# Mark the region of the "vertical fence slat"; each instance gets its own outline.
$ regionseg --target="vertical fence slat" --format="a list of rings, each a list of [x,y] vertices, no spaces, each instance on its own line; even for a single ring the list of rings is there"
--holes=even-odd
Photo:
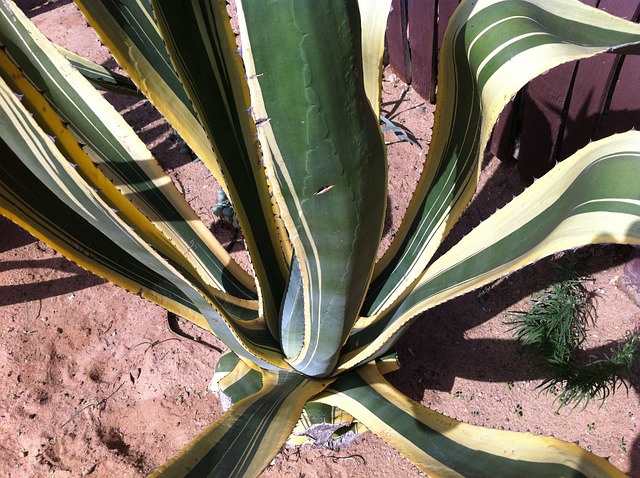
[[[437,29],[437,14],[435,1],[417,0],[408,0],[408,32],[411,55],[411,67],[412,85],[418,94],[432,103],[435,102],[437,67],[436,35]]]
[[[444,34],[448,25],[450,19],[460,2],[459,0],[439,0],[437,3],[437,10],[438,48],[438,52],[442,45]]]
[[[638,0],[600,0],[598,8],[611,14],[632,21],[637,21],[639,10]]]
[[[596,127],[603,110],[607,96],[619,58],[617,55],[600,55],[600,56],[581,61],[578,65],[576,75],[574,88],[570,99],[559,158],[565,159],[589,143],[596,131]]]
[[[555,162],[554,153],[555,146],[561,130],[562,117],[567,96],[570,90],[571,83],[576,65],[575,61],[552,69],[547,73],[533,80],[524,88],[523,97],[522,130],[520,137],[520,153],[518,159],[518,169],[525,177],[540,177],[550,169]]]
[[[638,86],[640,83],[640,57],[633,55],[629,55],[624,58],[620,72],[611,101],[609,110],[605,112],[597,133],[597,137],[605,137],[615,133],[619,133],[627,131],[633,128],[640,129],[640,114],[637,113],[640,109],[640,96],[638,93]]]
[[[594,137],[599,138],[619,132],[623,132],[633,128],[640,129],[640,100],[637,89],[640,79],[640,58],[635,55],[628,55],[624,57],[617,57],[622,63],[616,82],[610,86],[613,90],[608,110],[603,112]],[[640,16],[640,2],[636,0],[601,0],[607,4],[600,7],[605,11],[632,21],[637,21]]]
[[[567,112],[570,108],[570,96],[576,84],[579,63],[571,62],[557,67],[545,74],[531,81],[524,89],[523,116],[522,131],[520,141],[520,155],[518,159],[518,169],[525,177],[540,177],[551,169],[559,158],[559,153],[564,137],[567,116]],[[582,0],[582,2],[594,7],[598,4],[598,0]],[[578,98],[578,104],[582,102],[586,98]],[[574,115],[576,106],[574,105]]]
[[[392,0],[392,9],[388,18],[386,35],[387,49],[389,60],[389,64],[403,81],[407,83],[411,83],[411,77],[410,56],[407,33],[407,9],[406,0]]]
[[[437,50],[435,54],[437,64],[439,64],[439,54],[443,41],[445,32],[451,17],[460,3],[460,0],[434,0],[436,4],[436,25],[438,42],[437,43]]]

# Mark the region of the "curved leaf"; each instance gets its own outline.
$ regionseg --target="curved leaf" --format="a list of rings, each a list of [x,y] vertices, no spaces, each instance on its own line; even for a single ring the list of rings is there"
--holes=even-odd
[[[303,285],[300,265],[297,259],[293,256],[291,263],[287,290],[281,310],[281,344],[284,355],[287,359],[298,356],[304,345],[305,335]]]
[[[21,105],[4,81],[0,81],[0,129],[2,154],[0,183],[0,211],[38,237],[46,241],[84,267],[93,270],[99,269],[106,278],[128,289],[136,292],[186,316],[199,315],[197,293],[159,256],[137,237],[111,209],[102,202],[96,193],[82,182],[73,168],[59,153],[49,138],[39,131],[28,112]],[[211,316],[218,315],[209,307]]]
[[[367,361],[388,349],[416,317],[419,313],[464,293],[475,289],[517,269],[556,252],[592,243],[640,244],[640,190],[637,179],[640,175],[640,132],[633,131],[594,142],[558,165],[502,209],[486,220],[431,265],[419,279],[415,287],[383,314],[360,321],[345,347],[342,366],[347,368]]]
[[[574,444],[547,437],[468,425],[435,412],[406,397],[387,382],[374,364],[369,364],[336,380],[317,400],[339,407],[351,414],[372,431],[380,436],[426,473],[434,477],[484,476],[512,478],[519,477],[555,478],[561,476],[604,478],[626,476],[604,459],[590,453]]]
[[[262,313],[273,336],[278,339],[278,314],[285,287],[287,265],[282,254],[274,213],[256,138],[256,127],[249,113],[250,106],[244,72],[230,25],[225,1],[221,1],[153,0],[155,15],[173,61],[218,157],[227,187],[227,191],[242,230],[258,283]]]
[[[324,389],[330,382],[311,381],[296,373],[263,371],[263,385],[261,390],[234,405],[217,421],[189,443],[178,455],[153,473],[150,477],[199,477],[203,476],[240,477],[258,476],[278,452],[299,419],[306,401]]]
[[[380,116],[382,68],[382,60],[385,46],[385,35],[389,13],[391,9],[392,0],[358,0],[361,20],[362,36],[362,58],[365,89],[372,109],[376,117]]]
[[[89,183],[135,228],[142,237],[169,258],[178,267],[188,272],[197,283],[204,281],[215,294],[215,289],[245,300],[255,299],[252,278],[234,262],[190,207],[144,145],[120,115],[69,64],[56,49],[29,21],[18,9],[10,10],[4,3],[0,9],[0,43],[5,47],[0,56],[4,76],[22,96],[25,106],[29,107],[37,120],[46,131],[55,136],[60,149]]]
[[[70,51],[56,44],[58,50],[74,67],[79,72],[97,88],[102,90],[130,96],[143,97],[140,91],[130,78],[126,76],[107,69],[100,65]]]
[[[243,361],[232,351],[229,351],[221,357],[216,365],[214,376],[210,387],[213,391],[217,391],[229,399],[228,405],[223,402],[223,410],[228,409],[231,405],[259,392],[262,387],[262,374],[259,370],[252,368]]]
[[[81,266],[97,273],[109,280],[199,324],[205,321],[217,336],[238,354],[266,368],[290,368],[283,360],[278,346],[266,329],[258,320],[240,321],[224,311],[213,297],[206,299],[195,285],[189,282],[169,263],[142,240],[101,198],[98,192],[84,183],[75,169],[59,152],[50,138],[44,134],[4,81],[0,80],[0,193],[0,212]]]
[[[640,26],[612,16],[573,0],[529,0],[515,1],[486,0],[462,3],[451,19],[440,54],[438,106],[432,141],[422,174],[404,220],[391,245],[377,266],[376,275],[361,315],[375,315],[393,303],[421,274],[445,236],[465,209],[475,190],[481,162],[489,136],[500,112],[514,94],[531,79],[561,63],[609,51],[640,52]]]
[[[218,182],[225,188],[224,179],[207,136],[173,67],[153,17],[149,0],[73,0],[117,61],[143,93],[169,122],[210,170]]]

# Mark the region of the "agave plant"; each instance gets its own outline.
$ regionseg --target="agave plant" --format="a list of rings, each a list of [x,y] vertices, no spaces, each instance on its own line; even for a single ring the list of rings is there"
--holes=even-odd
[[[229,347],[215,368],[218,385],[235,402],[228,411],[157,472],[155,476],[258,476],[293,430],[306,404],[325,404],[347,412],[433,476],[613,476],[622,474],[606,461],[574,445],[551,438],[474,427],[440,415],[405,397],[384,379],[388,355],[403,332],[426,310],[555,252],[593,242],[640,243],[640,133],[632,132],[597,141],[563,162],[434,261],[434,253],[470,201],[476,186],[484,149],[500,110],[527,81],[560,63],[605,52],[635,53],[640,47],[640,27],[570,0],[464,0],[451,20],[442,49],[436,122],[426,163],[402,225],[389,249],[376,261],[384,221],[387,192],[385,149],[379,126],[381,63],[388,0],[238,0],[239,42],[232,33],[225,0],[75,0],[122,68],[211,170],[233,205],[255,273],[240,269],[188,205],[163,170],[125,122],[9,0],[0,4],[0,149],[0,212],[80,265],[212,331]]]

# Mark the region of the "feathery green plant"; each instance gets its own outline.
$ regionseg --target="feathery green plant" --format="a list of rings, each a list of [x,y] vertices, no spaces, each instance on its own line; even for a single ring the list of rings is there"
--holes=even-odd
[[[587,338],[587,327],[595,325],[596,315],[593,292],[586,288],[584,282],[589,279],[578,276],[572,263],[564,265],[553,263],[555,269],[560,272],[560,277],[545,290],[532,295],[529,308],[525,311],[510,311],[509,316],[513,319],[506,322],[514,336],[525,346],[535,346],[535,352],[551,364],[563,364],[569,361],[574,350],[578,349]]]
[[[529,310],[508,312],[512,320],[506,322],[514,336],[533,357],[535,370],[546,377],[538,387],[547,392],[553,391],[560,406],[572,405],[576,407],[581,404],[585,406],[593,399],[604,401],[622,385],[628,390],[628,382],[632,381],[640,358],[640,336],[636,333],[628,333],[623,341],[611,347],[609,353],[602,356],[590,355],[586,358],[582,347],[587,339],[589,327],[595,326],[597,314],[594,301],[596,294],[584,285],[590,278],[580,277],[575,268],[575,258],[570,256],[561,263],[552,263],[559,278],[546,289],[531,296]]]
[[[573,358],[564,363],[547,362],[543,367],[551,378],[545,380],[540,386],[544,390],[548,390],[555,385],[560,390],[555,400],[562,406],[573,404],[574,408],[581,404],[585,405],[592,400],[599,400],[603,403],[612,394],[622,387],[628,392],[630,383],[637,383],[638,364],[640,363],[640,335],[635,331],[634,333],[628,333],[624,339],[610,348],[609,352],[601,356],[590,355],[585,364]]]

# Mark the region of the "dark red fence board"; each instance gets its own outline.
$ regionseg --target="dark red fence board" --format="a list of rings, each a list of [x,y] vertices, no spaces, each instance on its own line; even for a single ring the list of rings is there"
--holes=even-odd
[[[611,14],[632,21],[637,21],[638,15],[638,8],[639,4],[638,0],[599,0],[598,8]],[[585,4],[584,0],[580,0]]]
[[[560,66],[533,80],[525,87],[523,97],[522,130],[520,140],[520,153],[518,157],[518,169],[524,175],[530,177],[540,177],[550,169],[555,162],[554,149],[561,130],[563,112],[576,66],[575,61]]]
[[[448,25],[449,21],[455,10],[459,4],[459,0],[438,0],[437,4],[438,18],[438,24],[437,22],[438,30],[437,34],[438,36],[438,52],[441,47],[445,32]]]
[[[623,57],[610,55],[616,59],[616,66],[622,62],[616,82],[612,86],[611,100],[607,110],[603,112],[594,137],[599,138],[618,132],[623,132],[633,128],[640,129],[640,112],[638,89],[640,74],[640,58],[633,55]],[[640,16],[640,0],[603,0],[600,8],[612,14],[631,20],[637,21]]]
[[[559,159],[565,159],[589,143],[596,133],[596,129],[605,104],[619,58],[619,55],[599,55],[599,56],[581,61],[578,65],[573,88],[567,111]]]
[[[437,47],[434,34],[437,30],[437,18],[436,5],[435,1],[415,0],[408,0],[408,34],[411,53],[411,70],[412,84],[418,94],[433,103],[435,98],[437,75]]]
[[[437,74],[438,54],[449,19],[459,4],[459,0],[392,0],[392,10],[389,16],[387,28],[387,47],[388,63],[401,78],[408,82],[415,82],[415,88],[423,97],[434,102],[437,84]]]
[[[506,160],[512,158],[514,153],[514,145],[516,129],[515,126],[517,121],[516,116],[520,110],[516,104],[519,104],[519,96],[518,96],[507,104],[499,116],[492,132],[489,148],[491,153],[497,157]]]
[[[610,91],[613,86],[614,75],[621,59],[620,55],[607,54],[583,60],[579,63],[572,92],[567,111],[565,129],[559,159],[565,159],[589,143],[594,137]],[[597,7],[611,14],[627,19],[633,20],[637,19],[640,12],[640,0],[600,0]]]
[[[637,111],[640,111],[640,95],[638,91],[638,86],[640,83],[640,56],[630,55],[624,58],[611,100],[610,106],[603,117],[597,133],[597,137],[604,137],[616,133],[624,132],[634,128],[640,130],[640,116]]]
[[[564,136],[566,124],[566,114],[570,108],[572,95],[579,66],[578,62],[571,62],[559,66],[536,78],[524,87],[523,99],[522,126],[520,141],[520,154],[518,158],[518,169],[525,177],[540,177],[551,169],[559,158],[560,149]],[[598,0],[582,0],[593,7],[597,6]]]
[[[407,32],[407,15],[406,0],[392,0],[392,8],[389,14],[387,26],[386,37],[387,50],[389,63],[394,70],[403,81],[411,84],[411,78],[410,55]]]

